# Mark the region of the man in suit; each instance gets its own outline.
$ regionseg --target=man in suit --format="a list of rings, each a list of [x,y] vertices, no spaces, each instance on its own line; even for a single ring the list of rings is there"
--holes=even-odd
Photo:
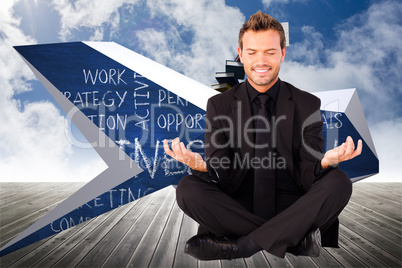
[[[349,137],[342,145],[323,154],[322,122],[320,112],[320,99],[279,79],[278,74],[286,53],[286,43],[284,31],[280,23],[270,16],[259,11],[246,21],[240,31],[238,52],[247,76],[246,81],[223,93],[210,98],[207,105],[205,144],[205,161],[199,154],[188,151],[178,138],[173,141],[171,150],[165,139],[164,147],[167,154],[192,168],[192,174],[183,178],[178,185],[176,192],[178,204],[182,210],[200,224],[199,233],[186,242],[185,252],[201,260],[228,259],[249,257],[262,249],[283,258],[287,251],[295,255],[319,256],[320,246],[338,247],[338,216],[349,200],[352,190],[351,182],[347,175],[336,167],[338,163],[351,159],[360,154],[362,149],[362,142],[355,148],[353,140]]]

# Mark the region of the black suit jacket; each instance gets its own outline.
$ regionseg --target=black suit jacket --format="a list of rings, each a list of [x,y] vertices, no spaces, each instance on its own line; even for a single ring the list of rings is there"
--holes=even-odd
[[[205,144],[205,156],[217,173],[219,178],[218,185],[227,194],[232,195],[237,192],[243,183],[248,171],[247,165],[242,167],[238,164],[245,160],[254,158],[254,150],[252,146],[254,139],[253,124],[250,120],[252,115],[250,103],[245,82],[241,83],[227,91],[210,98],[207,105]],[[318,160],[322,158],[323,154],[324,140],[322,134],[322,122],[320,112],[320,99],[306,92],[302,91],[288,83],[280,81],[280,87],[276,104],[276,147],[278,154],[285,159],[287,172],[298,186],[304,191],[308,190],[317,177],[314,172]]]
[[[216,171],[208,170],[209,174],[197,172],[210,178],[218,176],[218,185],[221,190],[233,198],[246,181],[248,169],[246,165],[240,168],[239,161],[243,163],[244,158],[252,159],[254,152],[252,145],[254,141],[254,132],[249,130],[253,128],[251,107],[245,83],[241,83],[227,91],[210,98],[207,105],[205,143],[205,159]],[[276,150],[280,156],[284,158],[286,163],[286,178],[290,178],[302,191],[307,192],[313,183],[334,168],[330,167],[322,172],[319,168],[319,161],[323,158],[324,140],[322,134],[323,124],[320,111],[320,99],[311,94],[301,90],[286,82],[280,80],[280,87],[276,103]],[[337,218],[322,234],[322,246],[338,247],[338,236],[339,222]],[[276,179],[278,179],[278,171],[276,171]],[[220,165],[216,162],[222,161]]]

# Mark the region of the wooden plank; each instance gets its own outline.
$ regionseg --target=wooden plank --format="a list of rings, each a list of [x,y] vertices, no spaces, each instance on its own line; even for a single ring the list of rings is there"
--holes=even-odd
[[[126,266],[130,260],[133,252],[135,251],[142,237],[155,216],[155,215],[163,203],[166,198],[166,195],[164,191],[168,190],[168,187],[157,192],[158,194],[151,202],[147,208],[147,212],[140,215],[139,220],[133,224],[128,222],[126,223],[132,226],[131,227],[113,250],[106,260],[103,266],[110,267],[119,267]]]
[[[32,198],[43,194],[49,191],[51,191],[57,188],[66,187],[70,187],[75,184],[66,182],[64,183],[55,182],[41,183],[32,183],[26,182],[28,183],[9,183],[13,185],[13,186],[6,190],[1,193],[0,208],[0,213],[4,207],[19,202],[25,201]],[[0,188],[3,188],[3,183],[0,183]],[[82,183],[78,183],[82,185]]]
[[[38,267],[43,267],[60,266],[58,267],[76,266],[88,253],[109,231],[115,224],[129,212],[136,203],[136,200],[134,202],[127,204],[105,214],[99,216],[88,225],[87,225],[85,229],[83,228],[78,232],[76,234],[77,239],[75,239],[76,243],[66,242],[67,245],[63,246],[63,249],[53,253],[51,258],[46,258],[37,264]]]
[[[33,187],[38,186],[42,187],[43,185],[56,184],[60,184],[60,182],[15,182],[0,182],[0,191],[1,193],[13,191],[12,190],[18,189],[22,191],[29,191]]]
[[[400,195],[388,193],[386,192],[382,192],[378,190],[372,189],[374,190],[370,191],[367,189],[363,189],[355,187],[353,191],[354,193],[360,195],[358,196],[363,196],[368,199],[375,199],[378,201],[384,202],[385,203],[389,203],[397,206],[401,206],[402,204]]]
[[[1,182],[0,185],[0,193],[2,193],[8,191],[13,187],[13,183],[15,186],[15,183],[11,182]]]
[[[147,200],[151,195],[142,198],[129,209],[123,206],[117,209],[113,217],[105,215],[99,216],[99,222],[75,230],[71,228],[59,234],[43,240],[0,258],[0,266],[5,267],[14,263],[14,266],[37,266],[54,265],[58,267],[70,267],[76,265],[80,267],[111,267],[144,264],[142,265],[156,267],[222,267],[335,267],[339,266],[350,267],[401,267],[401,221],[396,212],[401,207],[395,197],[400,196],[400,191],[394,189],[402,184],[379,184],[357,183],[351,201],[341,215],[340,238],[340,249],[326,248],[322,250],[321,256],[317,258],[297,257],[287,254],[285,258],[281,259],[262,251],[249,258],[230,261],[199,261],[183,253],[185,242],[197,232],[198,225],[180,210],[174,200],[174,195],[167,196],[166,191],[153,200]],[[32,184],[30,189],[26,185],[22,188],[28,195],[35,196],[35,191],[43,191],[44,184]],[[18,220],[21,225],[28,223],[41,213],[26,214],[23,220]],[[13,224],[7,224],[8,236],[16,235],[20,227],[11,228]],[[9,184],[4,187],[0,184],[2,192],[7,188],[18,187],[18,184]],[[15,209],[19,210],[22,202],[14,201]],[[4,243],[2,232],[0,242]],[[0,230],[5,230],[2,224]],[[150,233],[155,229],[157,233]]]
[[[292,265],[285,256],[285,258],[280,258],[265,251],[263,251],[263,253],[267,259],[269,263],[270,267],[293,267]]]
[[[368,183],[362,182],[364,183],[356,183],[354,189],[357,189],[372,193],[375,193],[380,195],[386,198],[398,199],[401,200],[402,196],[402,183]]]
[[[58,185],[62,183],[58,182],[0,182],[0,193],[2,194],[2,198],[6,199],[11,196],[13,196],[16,194],[15,190],[17,190],[21,193],[25,192],[27,193],[31,191],[36,188],[38,189],[44,187],[48,187],[51,185]]]
[[[393,220],[392,224],[387,223],[386,219],[380,214],[374,214],[374,212],[370,210],[366,209],[362,209],[353,205],[351,205],[346,207],[344,211],[349,211],[349,212],[354,214],[358,217],[362,217],[367,219],[373,227],[381,229],[385,229],[389,232],[399,237],[401,237],[402,223],[398,223],[397,221]],[[393,223],[394,223],[396,224],[394,226]]]
[[[137,247],[126,267],[147,267],[150,263],[155,250],[162,234],[171,211],[175,202],[175,190],[173,187],[169,187],[169,191],[164,202],[156,213],[154,218],[149,225]],[[167,252],[172,254],[176,251]]]
[[[175,253],[177,248],[178,239],[179,239],[180,230],[184,214],[175,201],[173,208],[159,242],[152,258],[150,265],[152,267],[169,267],[173,266]]]
[[[244,259],[240,258],[241,259],[225,260],[221,260],[221,267],[223,268],[240,267],[246,267],[246,264]]]
[[[208,261],[198,261],[197,263],[199,268],[219,268],[221,267],[221,263],[220,260],[212,260]],[[195,267],[197,267],[196,265]]]
[[[198,224],[188,216],[184,214],[182,223],[180,231],[179,238],[175,255],[174,267],[197,267],[197,260],[194,258],[184,253],[184,249],[186,241],[196,234],[198,228]]]
[[[15,237],[21,232],[23,231],[31,225],[38,219],[47,213],[46,209],[42,210],[40,210],[34,215],[29,215],[29,216],[19,220],[14,223],[16,224],[10,224],[2,228],[0,228],[0,247],[2,247]]]
[[[63,200],[70,196],[75,190],[76,186],[71,186],[73,189],[69,187],[62,187],[55,190],[46,194],[47,195],[43,194],[36,198],[32,200],[27,200],[22,204],[19,205],[18,209],[6,210],[1,210],[0,226],[3,226],[12,223],[20,218],[36,211],[52,203]]]
[[[100,241],[93,245],[93,247],[88,251],[86,256],[77,264],[77,267],[101,267],[104,262],[121,240],[127,233],[132,226],[134,224],[138,221],[139,217],[144,213],[146,213],[146,209],[154,198],[161,193],[154,193],[143,197],[132,203],[133,206],[129,212],[120,220],[113,226],[111,226],[111,230],[103,237],[102,237]],[[61,267],[65,264],[68,268],[67,258],[67,254],[65,259],[61,259],[57,265]]]
[[[303,256],[299,256],[297,257],[291,254],[287,253],[286,256],[286,257],[293,267],[318,267],[312,260],[310,257]]]
[[[23,214],[18,212],[21,207],[25,207],[30,205],[32,200],[30,200],[38,196],[43,196],[44,193],[54,190],[71,191],[71,193],[76,190],[79,186],[74,188],[75,184],[70,185],[65,183],[56,185],[52,184],[47,188],[43,183],[40,183],[41,187],[36,190],[40,192],[36,194],[31,193],[31,199],[27,198],[18,195],[18,201],[12,201],[8,200],[6,204],[0,209],[1,217],[8,217],[10,212],[17,213],[21,216],[9,221],[8,225],[3,219],[3,224],[0,225],[0,233],[2,236],[19,225],[21,220],[25,223],[27,218],[32,218],[34,214],[40,211],[44,212],[48,211],[49,203],[53,205],[52,199],[50,199],[45,202],[40,206],[33,210],[29,213]],[[14,235],[20,232],[16,231]],[[3,195],[1,199],[3,202]],[[4,241],[3,239],[0,240]]]
[[[0,267],[7,267],[18,261],[25,256],[31,252],[34,251],[53,237],[49,237],[32,244],[18,250],[10,253],[0,258]]]
[[[402,241],[400,233],[400,229],[396,232],[392,232],[386,225],[379,223],[375,218],[371,218],[370,215],[362,215],[360,211],[354,211],[349,208],[343,209],[342,216],[347,217],[355,223],[359,224],[360,228],[365,228],[375,233],[377,238],[379,236],[383,238],[396,244],[397,245],[401,245]]]
[[[252,256],[248,258],[244,259],[247,267],[270,267],[270,266],[267,259],[261,250],[260,252],[258,252]]]
[[[369,241],[365,238],[358,235],[354,232],[348,228],[345,228],[342,234],[345,238],[349,240],[349,246],[352,243],[362,250],[359,250],[362,252],[366,252],[364,259],[359,258],[361,261],[374,259],[382,263],[382,266],[375,266],[378,267],[386,266],[391,267],[401,267],[401,260],[395,257],[385,250],[377,245]],[[354,249],[357,247],[353,246],[351,247]],[[370,254],[370,258],[366,257]],[[348,247],[347,249],[349,252],[350,250]],[[363,257],[358,255],[356,256]],[[368,263],[372,267],[370,263]],[[399,250],[400,253],[400,247]]]
[[[379,212],[367,207],[363,206],[360,204],[351,201],[347,204],[349,205],[345,208],[350,208],[361,211],[366,214],[368,214],[372,216],[373,217],[377,218],[381,221],[387,226],[391,226],[395,228],[402,229],[402,222],[394,219],[390,217],[382,212]]]
[[[85,239],[86,233],[89,233],[96,229],[100,222],[102,222],[106,219],[113,216],[116,210],[112,210],[100,216],[84,222],[85,224],[75,226],[62,232],[55,236],[54,239],[50,240],[39,248],[38,249],[41,254],[32,255],[27,259],[23,262],[17,265],[24,267],[28,266],[39,267],[49,267],[59,260],[62,256],[68,252],[84,239]],[[68,235],[71,228],[72,235]]]
[[[350,240],[347,238],[342,234],[339,237],[339,243],[340,247],[347,251],[351,254],[356,257],[363,263],[365,267],[385,267],[385,264],[379,261],[370,254],[369,255],[366,251],[359,247]]]
[[[355,191],[349,203],[357,203],[361,206],[366,207],[373,210],[381,213],[386,215],[391,218],[400,222],[402,221],[402,213],[400,207],[401,206],[397,206],[393,203],[389,202],[386,200],[379,198],[373,198],[373,196],[372,195],[368,195],[363,192],[358,192]]]
[[[325,250],[335,258],[340,264],[339,266],[344,267],[364,267],[364,264],[357,258],[342,248],[325,248]]]
[[[43,258],[57,249],[59,245],[64,244],[65,240],[69,240],[72,237],[80,230],[81,226],[75,226],[52,236],[47,240],[43,243],[38,246],[32,251],[25,255],[13,264],[13,266],[22,267],[32,266]],[[91,220],[88,221],[81,224],[83,226],[87,225]]]
[[[65,182],[61,183],[53,182],[47,183],[14,183],[14,189],[11,189],[2,194],[2,197],[0,203],[1,204],[0,211],[2,211],[7,206],[21,202],[27,203],[31,199],[36,196],[40,196],[54,190],[59,189],[65,189],[69,187],[73,187],[77,184]]]
[[[340,266],[340,262],[339,262],[330,254],[323,248],[321,248],[320,252],[320,256],[318,257],[311,258],[312,261],[319,267],[338,267]]]
[[[380,235],[376,233],[372,230],[368,229],[363,225],[358,224],[357,222],[346,216],[342,214],[341,216],[340,214],[340,221],[348,228],[344,230],[347,234],[348,230],[349,229],[353,231],[357,234],[362,237],[366,237],[368,241],[369,241],[375,245],[376,245],[385,251],[386,251],[392,255],[400,258],[401,249],[401,245],[396,244]],[[382,231],[386,232],[386,230]]]
[[[53,209],[63,201],[58,201],[52,204],[50,200],[49,201],[50,205],[44,207],[26,215],[21,217],[14,221],[1,227],[0,228],[0,237],[1,241],[0,243],[2,246],[17,235],[18,234],[27,228],[40,218],[46,214]]]
[[[33,213],[28,214],[13,222],[5,226],[1,226],[0,231],[0,245],[3,246],[22,231],[29,227],[29,226],[55,206],[54,204],[37,210]],[[14,187],[20,188],[26,191],[37,187],[32,186],[37,185],[40,192],[46,192],[48,186],[51,190],[57,185],[64,187],[66,191],[70,190],[73,192],[75,189],[72,187],[66,187],[66,185],[74,185],[79,187],[80,183],[9,183]],[[9,254],[1,258],[2,262],[9,263],[9,257],[14,261],[29,253],[34,248],[39,246],[51,238],[49,237],[44,240],[40,241]],[[13,209],[19,210],[19,206],[17,206]],[[3,196],[1,196],[1,200],[3,200]],[[49,202],[53,202],[50,199]],[[3,217],[3,214],[0,215]]]

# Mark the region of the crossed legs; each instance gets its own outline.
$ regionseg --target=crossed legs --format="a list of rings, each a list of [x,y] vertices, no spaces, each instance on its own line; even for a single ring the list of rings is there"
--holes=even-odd
[[[248,236],[263,249],[279,257],[284,257],[287,248],[295,246],[303,239],[308,232],[314,228],[320,228],[321,233],[325,233],[337,219],[339,214],[348,202],[352,192],[351,182],[344,172],[338,169],[334,169],[314,183],[307,193],[301,196],[288,207],[271,219],[267,221],[253,214],[244,206],[220,190],[217,185],[207,183],[195,176],[191,175],[184,177],[180,182],[176,190],[177,201],[180,208],[188,215],[201,225],[202,229],[218,236],[235,237]]]

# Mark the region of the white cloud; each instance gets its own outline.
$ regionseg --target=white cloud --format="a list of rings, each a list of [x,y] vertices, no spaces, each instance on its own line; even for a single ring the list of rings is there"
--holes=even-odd
[[[402,67],[401,40],[402,29],[401,19],[397,11],[402,9],[402,3],[395,1],[384,1],[372,5],[368,11],[350,18],[345,24],[338,27],[339,40],[336,45],[329,49],[324,47],[322,35],[309,26],[302,28],[306,37],[304,42],[290,45],[281,73],[281,78],[309,91],[316,91],[356,87],[365,110],[381,162],[381,175],[396,172],[397,161],[402,155],[392,149],[401,147],[399,142],[392,138],[400,128],[400,123],[391,131],[389,125],[400,120],[402,112],[399,103],[393,100],[401,100],[401,91],[399,86],[402,82],[400,71]],[[33,38],[25,35],[19,28],[20,20],[12,11],[12,6],[17,1],[2,1],[0,12],[0,48],[3,52],[0,57],[0,125],[14,125],[14,128],[0,128],[0,167],[7,176],[25,178],[30,174],[41,174],[49,172],[45,177],[49,179],[61,174],[72,177],[88,175],[91,170],[85,170],[88,166],[74,161],[75,175],[70,171],[75,155],[71,145],[65,143],[65,134],[61,131],[63,118],[50,103],[30,103],[24,110],[12,96],[19,92],[30,90],[29,80],[33,79],[33,75],[10,45],[32,44],[36,42]],[[224,61],[234,57],[237,49],[237,39],[238,31],[245,19],[243,14],[238,9],[226,6],[224,0],[149,0],[145,2],[149,10],[140,10],[153,16],[147,19],[161,22],[149,25],[134,33],[145,55],[186,75],[206,84],[215,83],[214,75],[215,71],[224,71]],[[106,34],[119,35],[121,7],[126,8],[131,15],[139,1],[120,0],[116,1],[101,1],[79,0],[72,3],[65,0],[53,0],[53,7],[59,12],[61,20],[60,37],[64,40],[74,37],[75,31],[85,29],[89,31],[91,40],[103,40]],[[265,4],[284,3],[293,0],[263,0]],[[94,167],[104,167],[99,158],[88,158],[95,162]],[[22,118],[36,118],[36,124],[19,120]],[[47,166],[51,166],[60,173],[42,168],[46,159]],[[29,149],[23,142],[24,138],[32,142]],[[22,166],[31,168],[32,172],[23,172]],[[48,132],[43,130],[50,125],[54,129]],[[389,149],[391,157],[385,157]],[[52,158],[46,156],[46,149]],[[27,158],[27,152],[33,155]],[[368,107],[375,107],[372,112]],[[42,120],[39,116],[46,116]]]
[[[34,77],[32,73],[19,57],[17,57],[12,45],[23,45],[37,42],[34,38],[25,35],[19,28],[21,18],[16,17],[14,16],[12,7],[17,1],[3,1],[0,10],[0,36],[3,36],[0,40],[0,48],[2,52],[0,55],[0,61],[1,79],[3,83],[7,83],[2,88],[0,92],[1,96],[0,100],[4,100],[7,98],[11,98],[13,91],[20,92],[30,90],[28,85],[25,83],[15,83],[20,80],[31,79]]]
[[[352,17],[337,28],[339,38],[335,46],[330,48],[323,48],[322,36],[310,27],[303,27],[305,37],[303,42],[294,44],[288,48],[288,54],[280,74],[282,79],[308,91],[318,91],[348,88],[357,88],[360,99],[362,103],[369,126],[373,133],[373,139],[379,154],[381,165],[381,174],[387,174],[388,179],[397,178],[401,181],[398,161],[402,158],[402,151],[394,149],[402,147],[402,142],[398,139],[396,130],[400,130],[402,114],[400,102],[402,98],[401,86],[402,82],[402,56],[400,52],[402,48],[402,20],[400,16],[402,5],[401,1],[383,1],[374,4],[366,11]]]
[[[99,41],[103,39],[103,28],[107,25],[111,28],[111,36],[115,32],[119,24],[120,16],[118,9],[124,4],[133,4],[136,2],[132,0],[95,1],[93,0],[80,0],[72,2],[65,0],[53,0],[52,4],[59,13],[61,17],[61,28],[59,33],[61,40],[66,41],[71,37],[72,31],[82,28],[87,28],[89,29],[94,28],[95,32],[91,39]]]
[[[65,119],[54,105],[48,102],[27,103],[23,111],[17,110],[18,106],[6,105],[7,110],[3,109],[0,124],[7,127],[0,130],[0,138],[2,142],[0,146],[1,155],[0,168],[2,172],[1,180],[6,181],[79,181],[93,179],[105,166],[101,159],[95,157],[87,159],[90,163],[77,163],[73,169],[71,163],[74,155],[72,146],[66,138],[65,133],[64,124]]]
[[[75,32],[84,29],[92,33],[90,40],[99,41],[106,39],[104,35],[110,32],[110,38],[127,35],[136,35],[134,42],[140,44],[133,49],[143,53],[150,58],[205,84],[215,83],[214,75],[216,71],[224,71],[225,60],[234,58],[237,50],[237,38],[238,32],[245,19],[239,9],[227,6],[223,0],[166,0],[147,0],[144,7],[142,1],[121,0],[112,1],[79,0],[72,3],[67,0],[53,0],[53,6],[61,16],[61,28],[59,32],[61,40],[65,41],[73,37]],[[155,21],[159,23],[149,23],[150,27],[140,30],[129,28],[124,34],[118,31],[122,25],[120,23],[123,11],[132,14],[140,5],[142,9],[137,15],[141,17],[149,14],[148,22]],[[188,39],[192,40],[188,46]]]
[[[0,169],[2,173],[0,181],[28,181],[87,180],[91,179],[105,167],[102,161],[97,157],[89,158],[93,165],[89,169],[85,163],[77,163],[76,169],[71,169],[70,163],[74,160],[74,151],[71,145],[67,140],[64,132],[64,117],[60,115],[60,111],[52,104],[48,102],[38,102],[26,103],[23,108],[19,101],[13,98],[15,94],[31,90],[30,81],[35,77],[12,46],[16,45],[35,44],[36,40],[32,37],[26,35],[20,29],[20,19],[13,13],[13,6],[18,1],[2,1],[0,12],[0,48],[1,52],[0,57],[0,126]]]
[[[301,29],[306,38],[304,40],[301,44],[292,45],[289,49],[292,56],[291,59],[293,61],[301,62],[305,65],[321,66],[322,56],[324,50],[323,35],[320,33],[315,31],[314,27],[310,26],[303,26]]]
[[[31,90],[29,81],[36,78],[10,45],[33,44],[37,41],[20,31],[20,20],[13,12],[14,2],[10,1],[7,7],[0,10],[4,14],[0,17],[2,36],[0,46],[6,53],[1,55],[0,67],[1,91],[0,124],[8,127],[0,129],[0,167],[3,181],[22,181],[89,180],[106,167],[100,158],[90,154],[86,163],[76,161],[78,152],[68,141],[64,132],[64,118],[50,102],[30,103],[24,104],[24,109],[13,97],[15,93]],[[162,2],[151,1],[147,3],[154,16],[163,16],[163,20],[171,23],[164,32],[157,28],[151,28],[139,33],[145,45],[143,50],[151,52],[155,50],[159,53],[151,53],[155,59],[201,81],[213,81],[215,71],[224,69],[224,60],[234,57],[237,46],[237,31],[245,18],[238,9],[225,6],[224,1],[180,1]],[[135,3],[131,1],[100,1],[81,0],[73,2],[61,0],[52,1],[54,9],[60,14],[60,38],[65,41],[75,37],[76,32],[84,28],[91,33],[90,40],[103,40],[106,33],[117,33],[120,21],[119,9],[123,6],[132,12]],[[190,49],[184,49],[181,38],[183,34],[178,28],[186,29],[193,37]],[[212,34],[209,29],[216,29]]]
[[[137,30],[136,34],[141,44],[141,49],[151,54],[152,52],[152,59],[164,65],[168,65],[172,56],[172,52],[169,48],[169,42],[173,39],[180,38],[173,28],[169,34],[168,34],[163,31],[152,28],[142,30],[138,31]]]
[[[400,105],[394,100],[402,98],[400,87],[402,80],[402,56],[400,52],[402,48],[402,41],[400,37],[402,33],[401,19],[398,12],[402,9],[402,3],[398,1],[386,1],[379,4],[373,4],[366,12],[352,17],[344,24],[338,27],[339,39],[334,47],[323,49],[322,41],[319,34],[314,32],[311,27],[305,33],[305,42],[293,44],[288,50],[288,57],[282,69],[281,77],[307,90],[314,91],[356,87],[360,94],[366,108],[365,112],[370,122],[377,122],[395,116],[401,116]],[[316,61],[321,57],[326,59],[326,64]],[[375,107],[375,109],[368,109],[368,107]]]
[[[226,59],[232,59],[236,56],[238,31],[245,20],[244,16],[238,9],[227,6],[223,0],[149,0],[147,4],[150,10],[152,16],[163,20],[165,25],[166,29],[158,29],[150,28],[136,33],[137,38],[140,39],[141,47],[145,52],[147,56],[180,72],[196,80],[208,85],[216,82],[214,78],[215,72],[220,71],[224,71]],[[189,33],[191,36],[190,44],[183,45]]]
[[[265,8],[269,8],[272,4],[288,4],[290,2],[299,2],[304,3],[310,0],[262,0],[262,2]]]
[[[289,0],[262,0],[262,2],[265,8],[269,8],[269,6],[273,3],[278,3],[285,4],[289,3]]]
[[[402,131],[402,118],[398,118],[394,120],[387,120],[376,124],[371,127],[371,132],[376,148],[379,157],[380,165],[380,170],[379,174],[365,180],[369,182],[395,181],[402,182],[402,177],[399,169],[400,161],[402,155],[399,148],[402,148],[402,140],[400,139]]]
[[[93,36],[92,36],[88,39],[91,41],[102,41],[103,39],[104,32],[103,28],[99,27],[96,27],[94,32]]]

